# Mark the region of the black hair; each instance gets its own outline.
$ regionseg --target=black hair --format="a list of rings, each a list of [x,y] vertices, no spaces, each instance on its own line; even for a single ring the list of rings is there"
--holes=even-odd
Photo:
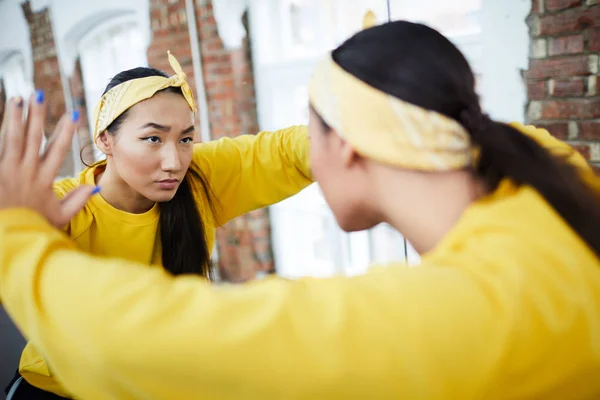
[[[162,262],[164,269],[174,275],[191,274],[203,275],[211,280],[214,276],[211,266],[210,253],[206,236],[206,230],[201,216],[197,207],[192,188],[194,186],[200,186],[206,197],[213,219],[216,217],[215,208],[215,197],[206,178],[198,167],[192,163],[189,168],[175,195],[171,200],[159,203],[160,217],[159,225],[162,250]],[[114,87],[129,80],[153,76],[169,77],[166,73],[154,68],[140,67],[121,72],[113,77],[105,89],[104,94]],[[127,117],[128,109],[114,120],[105,130],[113,136]],[[176,93],[184,96],[179,87],[169,87],[158,92]]]
[[[344,70],[373,87],[397,98],[426,109],[435,111],[461,123],[469,133],[472,141],[480,149],[479,160],[473,172],[491,192],[495,190],[502,179],[508,178],[518,185],[529,185],[536,189],[554,209],[588,245],[600,257],[600,195],[584,183],[579,171],[563,158],[552,155],[534,140],[506,124],[494,121],[482,112],[475,88],[475,77],[465,57],[448,39],[435,30],[424,25],[405,21],[395,21],[364,30],[356,34],[333,51],[332,58]]]

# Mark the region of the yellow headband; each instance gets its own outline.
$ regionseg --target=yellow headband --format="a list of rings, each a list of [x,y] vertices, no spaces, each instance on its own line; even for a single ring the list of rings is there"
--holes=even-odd
[[[463,126],[456,121],[439,113],[422,108],[396,98],[376,89],[360,80],[344,70],[329,56],[317,66],[309,87],[310,103],[327,124],[352,145],[359,154],[386,164],[412,169],[428,171],[441,171],[459,169],[472,165],[474,153],[468,133]]]
[[[153,76],[129,80],[114,87],[104,94],[94,109],[93,117],[94,121],[93,136],[95,141],[102,132],[118,117],[129,108],[136,104],[153,96],[156,92],[169,87],[180,87],[185,98],[193,112],[197,111],[192,91],[186,80],[186,76],[176,58],[168,52],[169,62],[176,74],[168,78],[160,76]]]

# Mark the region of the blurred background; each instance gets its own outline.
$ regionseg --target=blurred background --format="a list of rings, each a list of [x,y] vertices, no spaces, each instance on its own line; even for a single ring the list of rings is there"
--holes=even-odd
[[[484,109],[497,120],[528,122],[547,127],[557,137],[571,141],[594,166],[600,163],[600,108],[598,74],[600,66],[600,0],[589,0],[339,0],[42,0],[36,1],[0,0],[0,120],[6,99],[17,94],[27,98],[35,88],[45,88],[49,101],[48,134],[65,110],[80,109],[84,120],[60,175],[72,176],[101,156],[91,145],[89,116],[110,78],[120,71],[139,66],[153,66],[172,74],[166,55],[168,49],[179,59],[198,100],[197,141],[205,141],[308,123],[307,84],[316,61],[361,27],[364,14],[372,10],[379,23],[398,18],[426,23],[448,36],[465,54],[475,70]],[[316,185],[312,185],[300,194],[277,205],[242,216],[219,229],[215,259],[224,280],[238,283],[273,272],[289,278],[364,273],[370,264],[396,260],[418,263],[418,256],[402,236],[384,224],[366,232],[347,234],[339,230]],[[9,381],[24,343],[0,311],[0,384]]]

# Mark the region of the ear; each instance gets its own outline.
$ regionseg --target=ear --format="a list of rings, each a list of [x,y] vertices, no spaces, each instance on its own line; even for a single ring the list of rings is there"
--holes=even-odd
[[[112,155],[112,148],[111,146],[112,142],[109,138],[109,135],[105,129],[99,136],[98,136],[95,142],[97,147],[101,151],[106,155]]]
[[[348,168],[352,167],[361,160],[361,157],[347,140],[344,139],[340,136],[334,131],[333,131],[331,136],[335,138],[336,142],[336,147],[339,152],[343,165]]]

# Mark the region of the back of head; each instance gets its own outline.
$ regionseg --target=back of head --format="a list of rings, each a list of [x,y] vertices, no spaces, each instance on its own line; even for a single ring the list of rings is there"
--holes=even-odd
[[[489,191],[495,190],[501,180],[508,178],[518,185],[526,184],[535,188],[545,199],[580,236],[596,254],[600,256],[600,236],[597,231],[600,224],[599,195],[583,182],[579,172],[564,160],[552,155],[532,139],[508,125],[492,121],[481,110],[475,88],[475,77],[465,57],[450,41],[437,31],[424,25],[405,21],[396,21],[364,30],[356,34],[332,52],[332,58],[337,65],[355,77],[380,91],[416,106],[439,113],[461,124],[469,134],[472,144],[479,149],[479,159],[473,173],[483,181]]]
[[[405,21],[396,21],[364,30],[355,35],[333,51],[332,56],[335,62],[345,70],[364,82],[388,94],[415,105],[438,112],[459,121],[461,113],[470,107],[478,106],[478,97],[475,91],[475,78],[468,63],[460,51],[445,37],[436,31],[424,25]]]

